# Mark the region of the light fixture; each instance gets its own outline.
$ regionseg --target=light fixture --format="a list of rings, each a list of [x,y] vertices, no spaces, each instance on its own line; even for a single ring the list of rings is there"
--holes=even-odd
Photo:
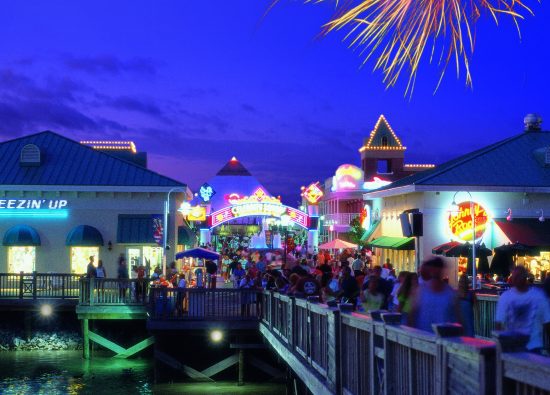
[[[537,219],[541,222],[544,222],[545,221],[544,212],[542,208],[540,211],[541,214],[539,218]]]
[[[218,343],[223,339],[223,332],[219,330],[212,330],[210,333],[210,337],[213,342]]]
[[[508,208],[505,213],[507,214],[506,220],[508,221],[512,221],[513,217],[512,213],[512,209],[510,208]]]
[[[49,304],[43,304],[42,306],[41,304],[40,312],[42,316],[47,317],[51,316],[53,312],[53,309],[51,305]]]
[[[182,202],[179,209],[178,210],[182,215],[186,216],[190,214],[192,208],[190,203],[186,201]]]
[[[113,245],[111,241],[109,241],[108,244],[108,250],[111,251],[112,251]]]

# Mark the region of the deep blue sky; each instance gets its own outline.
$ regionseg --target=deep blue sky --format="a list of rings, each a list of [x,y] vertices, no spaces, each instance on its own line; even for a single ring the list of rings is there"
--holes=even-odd
[[[524,114],[537,111],[550,122],[550,74],[547,67],[550,56],[550,10],[546,3],[526,0],[536,13],[520,23],[522,31],[521,41],[511,21],[503,18],[498,28],[485,13],[477,27],[477,46],[472,61],[474,88],[469,90],[450,67],[439,91],[432,95],[439,73],[438,66],[426,64],[420,71],[412,100],[404,96],[404,84],[387,91],[378,72],[373,73],[371,63],[360,69],[362,59],[342,43],[343,31],[318,40],[319,27],[332,15],[334,3],[328,2],[319,5],[283,0],[262,20],[262,15],[272,0],[82,1],[39,1],[2,2],[0,12],[0,141],[49,128],[76,139],[100,138],[133,139],[139,149],[149,152],[150,167],[195,187],[211,177],[234,154],[275,194],[282,194],[290,204],[297,200],[299,186],[329,177],[340,163],[359,163],[358,149],[382,112],[408,148],[407,162],[439,163],[522,131]]]

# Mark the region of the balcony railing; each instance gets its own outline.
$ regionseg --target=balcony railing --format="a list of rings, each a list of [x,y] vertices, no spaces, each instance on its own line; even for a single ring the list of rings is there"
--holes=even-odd
[[[19,272],[21,273],[0,273],[0,298],[7,299],[78,299],[80,292],[79,280],[81,276],[77,274],[57,273],[39,273],[35,272],[29,273]]]
[[[360,217],[360,213],[340,213],[338,214],[327,214],[321,215],[325,218],[322,221],[323,225],[329,226],[332,225],[349,226],[349,225],[353,219]]]

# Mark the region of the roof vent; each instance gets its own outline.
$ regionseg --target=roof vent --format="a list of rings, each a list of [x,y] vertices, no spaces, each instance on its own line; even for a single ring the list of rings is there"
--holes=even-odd
[[[39,147],[33,144],[26,144],[22,149],[20,155],[20,166],[40,166],[41,162],[41,153]]]
[[[542,119],[539,115],[533,113],[525,116],[524,120],[525,130],[526,132],[535,131],[541,131]]]

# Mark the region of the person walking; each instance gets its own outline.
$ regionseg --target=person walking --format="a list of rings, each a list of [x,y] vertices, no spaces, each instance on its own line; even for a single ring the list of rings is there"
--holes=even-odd
[[[461,321],[464,331],[464,335],[470,337],[475,337],[474,320],[474,307],[476,300],[475,294],[472,289],[469,288],[469,282],[467,274],[463,273],[459,279],[457,293],[460,310]]]
[[[122,302],[126,301],[126,296],[128,285],[128,280],[129,276],[125,258],[119,258],[119,263],[117,271],[117,277],[119,281],[119,296]]]
[[[103,264],[103,260],[98,260],[98,265],[96,269],[97,289],[100,290],[102,295],[104,295],[105,278],[107,277],[106,270]]]
[[[521,333],[529,336],[529,340],[526,347],[530,352],[541,353],[543,346],[543,326],[550,322],[550,307],[542,291],[531,286],[528,281],[528,272],[526,268],[522,266],[516,266],[512,272],[511,279],[512,288],[504,292],[500,297],[497,303],[495,322],[497,330],[504,329]]]

